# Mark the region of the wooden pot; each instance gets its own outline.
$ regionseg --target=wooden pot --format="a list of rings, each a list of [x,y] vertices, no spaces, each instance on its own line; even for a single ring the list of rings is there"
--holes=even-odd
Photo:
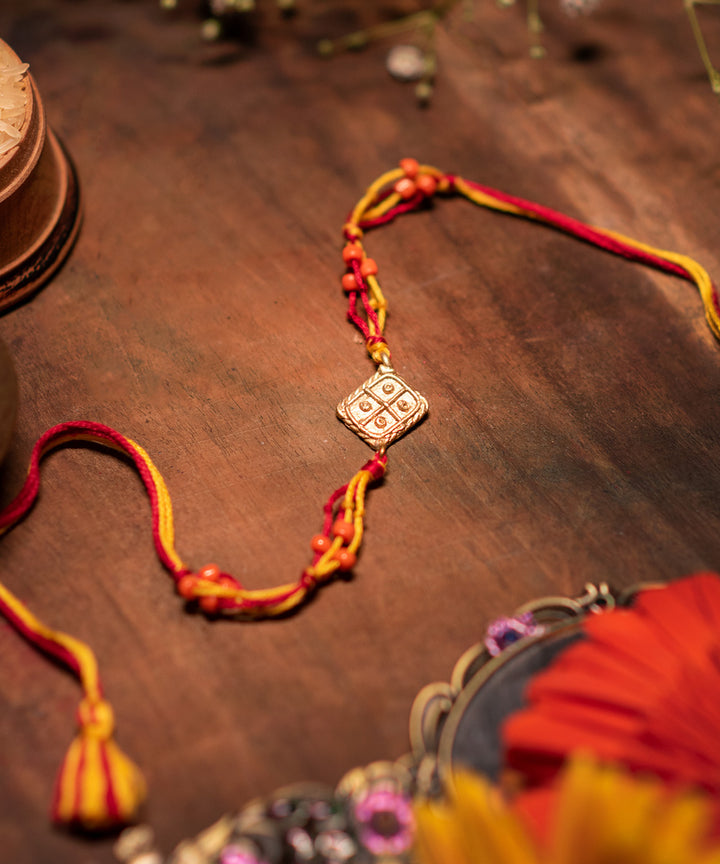
[[[67,154],[57,138],[46,125],[44,108],[32,76],[25,75],[26,95],[25,117],[20,130],[21,136],[16,147],[0,156],[0,312],[28,297],[49,279],[62,263],[72,247],[80,224],[80,197],[76,174]],[[20,61],[7,45],[0,41],[0,53],[8,52],[11,57]]]

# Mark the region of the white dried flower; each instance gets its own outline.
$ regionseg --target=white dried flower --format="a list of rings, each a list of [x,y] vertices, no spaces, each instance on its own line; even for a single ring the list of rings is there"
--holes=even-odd
[[[386,61],[386,68],[393,77],[401,81],[414,81],[420,79],[425,71],[425,56],[422,50],[414,45],[401,45],[394,46],[389,52]]]
[[[25,76],[29,67],[27,63],[18,63],[16,58],[0,43],[0,156],[4,155],[17,146],[22,137],[22,128],[25,118],[27,97]]]

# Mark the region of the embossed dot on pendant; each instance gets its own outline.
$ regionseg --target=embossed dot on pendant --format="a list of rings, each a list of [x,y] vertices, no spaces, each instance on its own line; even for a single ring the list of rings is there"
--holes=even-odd
[[[360,410],[361,410],[365,412],[369,411],[372,407],[370,402],[366,401],[361,401],[358,406]]]
[[[396,403],[398,409],[403,412],[408,412],[410,405],[406,400],[402,399]]]
[[[386,418],[382,417],[377,417],[374,424],[380,428],[384,428],[387,424],[387,422]]]
[[[387,395],[391,394],[393,393],[395,388],[393,384],[389,382],[386,382],[382,387],[382,391]]]

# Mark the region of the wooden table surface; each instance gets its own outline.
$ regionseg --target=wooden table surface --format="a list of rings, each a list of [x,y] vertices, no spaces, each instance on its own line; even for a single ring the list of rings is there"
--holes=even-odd
[[[192,9],[166,18],[153,1],[5,0],[0,9],[0,34],[31,66],[51,123],[73,155],[84,193],[84,226],[68,264],[34,300],[0,318],[0,334],[12,351],[19,379],[20,410],[14,442],[0,473],[2,503],[10,500],[22,481],[33,441],[48,427],[66,419],[92,419],[115,427],[147,448],[165,477],[174,500],[179,550],[194,567],[214,560],[252,588],[292,580],[309,561],[308,539],[320,528],[323,500],[368,458],[368,448],[335,419],[335,404],[373,371],[344,314],[340,227],[367,183],[408,155],[656,245],[690,254],[720,277],[720,105],[710,91],[680,0],[607,0],[592,18],[570,19],[548,2],[545,60],[529,59],[522,11],[477,2],[474,23],[453,12],[438,34],[439,74],[434,102],[426,111],[384,71],[388,42],[322,62],[309,48],[317,38],[376,20],[381,3],[300,1],[301,15],[283,23],[267,0],[254,45],[203,46]],[[588,580],[623,586],[720,566],[720,357],[693,285],[615,258],[543,228],[447,199],[367,238],[392,308],[388,331],[396,366],[431,402],[428,421],[392,448],[387,479],[370,497],[366,543],[353,579],[328,586],[300,614],[277,623],[212,622],[187,613],[152,550],[148,502],[129,464],[100,450],[68,447],[45,460],[42,497],[31,516],[1,543],[2,580],[44,620],[86,640],[96,650],[123,746],[144,768],[152,793],[145,813],[165,850],[256,795],[296,780],[337,781],[347,769],[406,751],[408,708],[422,684],[447,677],[454,662],[494,617],[547,593],[580,593]],[[111,841],[88,842],[49,828],[47,814],[54,775],[72,734],[78,687],[2,624],[0,637],[0,859],[14,864],[111,862]],[[720,15],[707,9],[708,39],[720,45]]]

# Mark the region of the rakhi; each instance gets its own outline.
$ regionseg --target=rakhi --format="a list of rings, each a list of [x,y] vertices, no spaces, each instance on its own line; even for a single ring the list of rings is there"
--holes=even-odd
[[[298,608],[321,586],[354,567],[363,536],[366,495],[369,487],[383,478],[387,467],[387,447],[422,420],[428,409],[427,401],[394,371],[385,331],[387,304],[378,279],[378,265],[366,252],[363,241],[365,232],[393,221],[396,217],[429,205],[435,195],[461,195],[475,204],[509,215],[524,217],[562,231],[612,253],[693,281],[699,290],[713,335],[720,338],[720,306],[716,289],[705,269],[691,258],[645,245],[615,232],[588,225],[553,210],[418,163],[415,159],[402,159],[399,167],[382,175],[369,187],[344,224],[342,257],[347,269],[341,281],[348,300],[348,318],[360,331],[377,371],[337,406],[337,413],[344,423],[374,449],[374,456],[344,485],[332,492],[325,505],[322,529],[311,539],[312,559],[295,581],[272,588],[250,590],[213,563],[195,570],[185,564],[175,549],[171,500],[163,478],[143,448],[117,431],[98,423],[83,421],[62,423],[45,432],[34,446],[26,481],[16,498],[0,513],[0,534],[10,529],[27,514],[40,493],[40,461],[47,452],[72,440],[104,444],[127,455],[140,475],[151,501],[153,540],[159,559],[174,579],[178,594],[208,615],[257,619],[282,616]],[[96,830],[133,820],[145,796],[145,784],[139,769],[120,751],[113,739],[114,722],[112,709],[104,697],[95,657],[87,644],[44,625],[6,588],[0,584],[0,612],[31,643],[77,675],[84,693],[77,714],[79,730],[59,770],[52,810],[54,821]]]

